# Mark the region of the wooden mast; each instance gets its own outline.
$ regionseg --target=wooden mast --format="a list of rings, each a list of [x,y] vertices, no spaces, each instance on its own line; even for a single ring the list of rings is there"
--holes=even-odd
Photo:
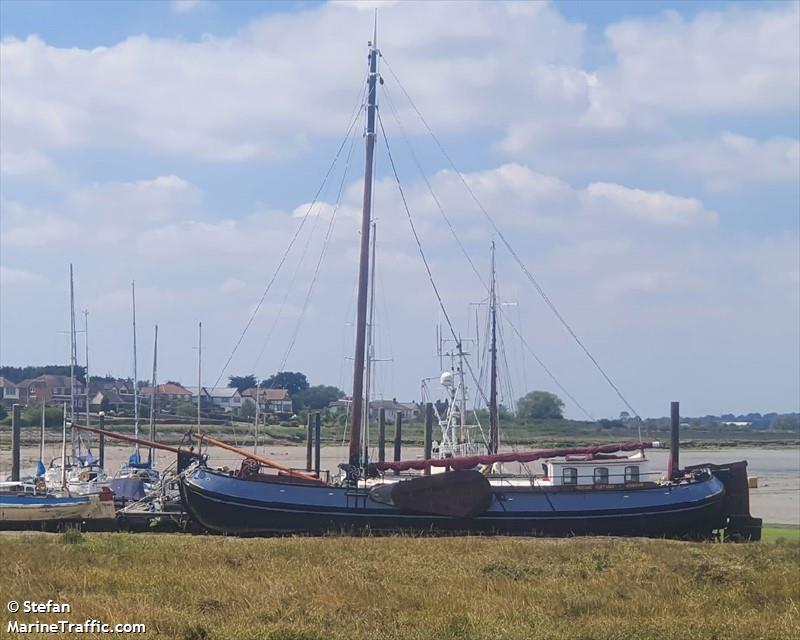
[[[495,254],[495,244],[492,240],[491,249],[491,278],[490,301],[491,334],[490,355],[490,392],[489,396],[490,438],[490,454],[494,454],[498,453],[499,445],[499,427],[497,399],[497,355],[496,332],[496,308],[497,304],[496,297]]]
[[[364,379],[369,270],[370,231],[374,159],[376,108],[377,62],[378,54],[376,28],[372,40],[369,44],[369,66],[367,108],[367,125],[365,135],[365,143],[366,147],[359,266],[354,364],[351,423],[349,451],[349,464],[356,467],[361,465],[361,453],[360,448],[363,411]]]
[[[135,284],[133,280],[131,284],[132,302],[132,321],[133,343],[133,384],[134,416],[134,434],[137,439],[139,436],[139,408],[138,385],[137,350],[136,319]],[[139,457],[140,448],[137,442],[135,450],[138,464],[140,462]]]
[[[157,380],[157,357],[158,335],[158,325],[156,324],[154,328],[153,366],[152,371],[152,387],[150,400],[149,421],[149,439],[154,442],[156,438],[155,412],[156,408]],[[151,466],[155,464],[155,449],[151,446],[148,452],[148,462]]]

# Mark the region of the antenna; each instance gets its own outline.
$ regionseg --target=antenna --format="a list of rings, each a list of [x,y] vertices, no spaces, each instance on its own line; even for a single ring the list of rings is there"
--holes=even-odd
[[[374,10],[374,22],[373,41],[373,45],[376,49],[378,44],[377,39],[377,25],[378,11],[377,6]]]

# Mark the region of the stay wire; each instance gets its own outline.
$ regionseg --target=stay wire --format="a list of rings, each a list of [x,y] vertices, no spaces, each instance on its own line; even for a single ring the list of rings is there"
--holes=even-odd
[[[378,121],[382,133],[388,156],[401,198],[412,232],[431,285],[442,313],[445,319],[451,334],[460,349],[462,342],[457,333],[446,309],[441,295],[433,277],[432,272],[420,240],[409,208],[389,145],[382,119],[378,111]],[[488,400],[476,377],[468,358],[463,359],[477,389],[484,401],[488,403]]]
[[[576,343],[625,405],[637,418],[639,415],[596,359],[580,339],[513,248],[491,216],[482,204],[456,165],[415,104],[386,59],[382,56],[383,62],[392,75],[437,146],[449,163],[479,209],[490,224],[507,249],[541,297]]]
[[[429,180],[422,167],[406,133],[390,95],[388,88],[384,85],[384,95],[397,125],[417,168],[425,183],[431,196],[434,201],[450,232],[477,278],[486,291],[489,292],[489,288],[460,239],[452,223],[443,208],[431,185]],[[527,342],[524,343],[526,347],[547,374],[553,381],[573,402],[580,410],[594,421],[593,417],[574,398],[559,381]],[[386,63],[391,72],[401,89],[411,101],[407,94],[389,65]],[[484,380],[484,370],[481,364],[479,374],[480,380]],[[524,341],[521,334],[517,332],[520,339]],[[480,388],[480,382],[476,381],[476,385]],[[420,118],[424,120],[419,112],[417,111]],[[512,327],[516,333],[516,327]],[[416,108],[412,102],[412,107]]]
[[[351,159],[356,137],[355,135],[351,135],[351,140],[345,162],[345,165],[339,187],[336,201],[323,241],[323,245],[316,263],[314,272],[305,297],[302,309],[297,321],[289,344],[282,360],[280,370],[283,370],[289,358],[295,344],[315,286],[320,272],[321,266],[327,253],[329,243],[341,203],[345,183],[349,172]]]
[[[262,294],[254,310],[250,316],[225,363],[213,387],[218,386],[232,360],[259,311],[267,295],[275,281],[309,216],[329,178],[350,136],[351,131],[359,119],[361,108],[364,100],[360,99],[346,132],[333,160],[328,168],[320,185],[316,192],[314,197],[291,238],[289,243]],[[363,96],[363,89],[361,95]]]

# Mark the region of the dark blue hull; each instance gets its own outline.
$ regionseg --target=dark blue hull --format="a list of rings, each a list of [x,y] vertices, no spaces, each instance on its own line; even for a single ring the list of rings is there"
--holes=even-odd
[[[198,469],[187,476],[182,483],[183,500],[192,517],[208,530],[230,534],[257,535],[308,533],[319,534],[333,531],[362,532],[461,533],[519,535],[603,535],[705,538],[727,524],[723,506],[725,488],[713,474],[701,480],[672,485],[580,490],[564,490],[558,487],[492,487],[489,507],[482,513],[469,519],[409,512],[371,500],[368,490],[303,484],[262,482],[236,478],[220,472]]]

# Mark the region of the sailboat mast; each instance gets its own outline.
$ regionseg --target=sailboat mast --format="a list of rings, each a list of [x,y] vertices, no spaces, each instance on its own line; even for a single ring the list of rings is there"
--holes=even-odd
[[[369,45],[369,68],[367,106],[367,125],[365,135],[365,169],[362,212],[357,306],[351,424],[349,454],[349,463],[353,466],[359,466],[363,403],[368,292],[370,235],[375,140],[376,136],[377,70],[378,48],[376,31]]]
[[[198,386],[197,405],[197,434],[200,435],[201,427],[201,398],[202,388],[201,384],[202,370],[202,322],[199,322],[198,327],[198,377],[197,382]]]
[[[70,263],[70,421],[74,423],[76,410],[75,389],[75,369],[77,357],[76,332],[75,321],[74,292],[73,265]],[[72,428],[71,435],[72,454],[75,455],[76,437],[76,432]]]
[[[365,383],[365,396],[363,442],[363,459],[365,465],[369,462],[370,413],[370,408],[372,377],[374,362],[374,316],[375,294],[375,269],[376,247],[376,224],[373,220],[371,227],[372,237],[372,245],[370,275],[370,290],[367,335],[367,349]]]
[[[157,357],[158,335],[158,325],[156,324],[154,328],[153,362],[152,375],[152,389],[150,401],[149,424],[149,439],[155,442],[155,415],[157,387]],[[154,463],[155,449],[150,446],[148,454],[148,461],[152,466]]]
[[[41,429],[40,446],[40,454],[39,458],[40,462],[44,463],[45,434],[46,420],[46,403],[44,397],[42,400]]]
[[[490,356],[490,392],[489,396],[490,430],[490,454],[494,454],[498,452],[499,446],[499,427],[497,399],[497,355],[496,332],[496,287],[495,264],[495,244],[492,240],[491,249],[491,279],[490,302],[491,335]]]
[[[137,348],[136,321],[135,288],[135,282],[132,281],[132,316],[133,338],[133,368],[134,386],[133,390],[134,398],[134,434],[137,439],[139,436],[139,413],[138,390]],[[139,452],[139,446],[137,442],[135,450],[138,455]]]
[[[84,310],[85,336],[85,360],[86,364],[85,375],[85,420],[86,426],[90,426],[90,402],[89,404],[90,392],[89,356],[88,321],[88,310]]]
[[[258,454],[259,428],[259,423],[260,417],[259,413],[260,391],[260,383],[258,378],[256,378],[255,393],[255,404],[254,437],[254,449],[253,447],[254,454]]]

